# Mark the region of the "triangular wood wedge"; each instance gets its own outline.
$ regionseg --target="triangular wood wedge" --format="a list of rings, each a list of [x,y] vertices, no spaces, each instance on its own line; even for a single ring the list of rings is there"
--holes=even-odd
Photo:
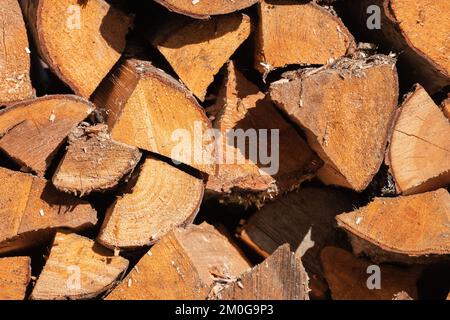
[[[27,287],[31,279],[31,265],[30,267],[31,259],[28,257],[10,257],[6,258],[0,258],[0,301],[7,300],[21,300],[25,299]]]
[[[337,216],[338,225],[349,233],[352,241],[353,249],[356,254],[365,253],[376,261],[395,261],[408,263],[415,262],[426,262],[431,261],[435,258],[448,258],[450,254],[450,195],[446,189],[438,190],[417,195],[403,196],[396,198],[377,198],[367,206],[352,212]]]
[[[31,299],[36,300],[73,300],[90,299],[98,297],[102,294],[114,287],[126,271],[128,266],[128,261],[120,256],[114,256],[113,252],[106,249],[87,238],[74,234],[56,233],[54,241],[49,256],[32,292]]]

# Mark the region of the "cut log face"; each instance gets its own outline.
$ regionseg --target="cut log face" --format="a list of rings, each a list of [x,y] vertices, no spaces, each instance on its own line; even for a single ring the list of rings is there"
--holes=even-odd
[[[138,149],[112,140],[107,132],[107,125],[100,125],[93,127],[80,127],[73,131],[69,138],[69,146],[65,155],[58,167],[52,181],[56,188],[65,192],[81,195],[85,195],[95,191],[105,191],[116,187],[123,178],[132,172],[135,167],[139,162],[141,155]]]
[[[337,243],[338,237],[335,226],[335,215],[352,210],[352,198],[344,192],[327,188],[309,188],[301,188],[298,192],[289,194],[272,203],[268,204],[251,216],[240,232],[240,238],[248,245],[261,255],[267,257],[271,254],[280,246],[285,243],[289,243],[291,247],[301,257],[310,279],[311,295],[316,298],[325,298],[327,287],[323,278],[323,272],[319,261],[320,252],[326,245],[333,245]]]
[[[270,90],[272,99],[295,123],[305,130],[309,144],[325,163],[318,173],[319,178],[326,184],[341,186],[361,191],[367,187],[382,164],[389,130],[398,98],[398,81],[394,60],[387,56],[377,55],[366,58],[342,59],[323,68],[300,71],[272,84]]]
[[[251,267],[241,254],[228,239],[212,226],[205,223],[199,226],[191,225],[184,229],[180,228],[170,232],[159,241],[138,263],[123,282],[106,298],[110,300],[126,300],[135,299],[139,300],[154,299],[160,300],[177,299],[190,300],[205,299],[210,291],[211,286],[217,281],[221,281],[234,279]]]
[[[251,6],[259,0],[241,0],[237,1],[221,0],[206,0],[208,1],[201,0],[197,1],[175,0],[154,0],[164,6],[171,11],[195,18],[202,19],[206,19],[213,15],[219,15],[231,13]]]
[[[418,84],[405,100],[399,111],[398,118],[393,131],[389,147],[388,160],[391,172],[395,180],[397,191],[405,195],[420,193],[437,189],[450,184],[450,123],[423,88]]]
[[[152,40],[153,44],[163,55],[183,82],[193,93],[198,98],[202,101],[205,99],[206,92],[210,84],[214,81],[214,77],[236,50],[249,36],[251,32],[251,22],[248,16],[241,14],[233,14],[213,18],[209,20],[199,21],[192,21],[179,25],[167,24],[155,39]]]
[[[112,7],[104,0],[93,0],[85,1],[81,4],[79,0],[21,0],[23,9],[27,16],[28,23],[31,28],[38,49],[42,58],[56,74],[78,94],[86,98],[90,96],[119,59],[125,47],[125,37],[132,23],[131,18]]]
[[[0,258],[0,301],[7,300],[23,300],[25,299],[27,287],[31,279],[31,265],[30,267],[31,259],[28,257],[10,257],[6,258]]]
[[[300,258],[290,251],[290,246],[287,244],[282,246],[278,249],[262,263],[251,270],[246,272],[239,277],[239,280],[233,283],[217,295],[221,300],[309,300],[308,277],[304,269]]]
[[[405,300],[405,295],[417,300],[417,289],[416,285],[421,273],[421,267],[402,268],[389,265],[374,265],[368,260],[356,258],[353,254],[342,249],[334,247],[326,247],[321,254],[321,258],[326,278],[330,287],[333,300]],[[380,286],[376,289],[370,289],[368,285],[377,284],[372,282],[370,278],[372,274],[375,275],[373,270],[378,270],[379,267]]]
[[[45,243],[55,230],[59,228],[66,228],[74,230],[84,230],[94,226],[97,222],[96,211],[86,202],[67,195],[58,193],[53,187],[44,180],[27,174],[16,172],[0,168],[0,221],[0,254],[30,247]]]
[[[444,188],[439,190],[418,195],[402,196],[395,198],[377,198],[367,206],[352,212],[337,216],[338,225],[349,233],[352,241],[353,249],[356,254],[366,253],[376,261],[390,261],[410,263],[415,262],[421,263],[431,261],[439,255],[443,258],[450,253],[450,195]]]
[[[104,106],[107,116],[107,123],[111,132],[112,139],[142,149],[165,156],[177,162],[181,162],[191,166],[203,172],[215,174],[214,143],[210,134],[211,123],[196,100],[183,85],[162,71],[154,67],[148,62],[136,60],[128,60],[121,64],[100,88],[94,98],[95,105]]]
[[[256,68],[262,72],[267,72],[275,68],[283,67],[290,64],[304,64],[308,65],[319,64],[324,64],[341,57],[353,51],[356,47],[353,37],[344,25],[341,20],[322,7],[314,3],[299,3],[298,1],[286,0],[279,1],[265,0],[260,2],[258,11],[260,19],[258,29],[256,44]]]
[[[0,9],[0,21],[2,21],[3,31],[1,36],[0,59],[0,106],[23,100],[34,96],[34,91],[32,87],[30,76],[30,54],[27,33],[21,10],[17,0],[4,0]]]
[[[143,164],[139,171],[129,184],[125,194],[120,198],[108,209],[106,217],[97,241],[110,248],[117,248],[130,249],[155,243],[159,239],[175,227],[186,225],[192,222],[198,213],[204,192],[204,182],[162,161],[148,157]]]
[[[73,95],[54,95],[21,102],[10,107],[0,111],[0,148],[19,165],[29,169],[41,177],[45,175],[47,168],[53,158],[54,154],[64,141],[72,129],[73,129],[94,110],[94,105],[86,100]]]
[[[128,266],[128,261],[120,256],[114,256],[112,252],[104,248],[87,238],[74,234],[57,233],[49,256],[43,270],[38,279],[31,295],[31,299],[36,300],[77,300],[95,298],[114,287],[126,271]]]

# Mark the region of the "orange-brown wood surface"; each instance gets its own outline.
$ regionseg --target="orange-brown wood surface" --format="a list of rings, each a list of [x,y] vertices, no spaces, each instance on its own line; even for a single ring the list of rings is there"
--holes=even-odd
[[[31,265],[30,267],[31,259],[28,257],[9,257],[7,258],[0,258],[0,300],[21,300],[25,299],[27,287],[31,279]]]

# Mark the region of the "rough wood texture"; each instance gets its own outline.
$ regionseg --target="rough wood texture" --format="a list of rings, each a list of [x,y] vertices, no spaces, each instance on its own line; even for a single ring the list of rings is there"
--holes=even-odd
[[[353,249],[356,254],[366,253],[376,261],[395,261],[408,263],[413,262],[426,262],[439,255],[443,258],[450,253],[450,195],[444,188],[439,190],[418,195],[402,196],[395,198],[377,198],[367,206],[352,212],[337,216],[338,225],[349,233],[352,241]]]
[[[128,265],[128,261],[120,256],[114,256],[112,252],[104,248],[87,238],[74,234],[56,233],[54,241],[49,256],[43,270],[40,275],[32,292],[31,299],[36,300],[77,300],[95,298],[114,287],[121,278],[127,269]]]
[[[45,243],[55,230],[59,228],[66,228],[74,230],[84,230],[94,226],[97,222],[96,211],[85,201],[60,193],[44,180],[27,174],[11,171],[7,169],[0,168],[0,251],[2,253],[23,249]]]
[[[107,132],[108,129],[106,125],[98,125],[91,127],[82,126],[74,130],[69,137],[69,146],[53,177],[52,182],[59,190],[77,195],[85,195],[95,191],[105,191],[116,187],[121,180],[126,176],[131,173],[140,160],[141,154],[138,149],[112,140]]]
[[[290,251],[290,246],[286,244],[277,249],[272,255],[259,265],[241,275],[238,281],[233,283],[218,294],[219,298],[225,300],[309,300],[308,277],[302,264],[300,258]]]
[[[94,105],[87,101],[76,96],[68,95],[54,95],[21,102],[0,111],[0,148],[10,157],[20,165],[34,172],[42,177],[45,173],[53,158],[54,154],[64,141],[72,129],[74,128],[94,110]]]
[[[139,261],[137,265],[127,277],[107,298],[111,300],[122,300],[135,299],[139,300],[150,299],[166,300],[171,299],[205,299],[210,291],[210,287],[217,281],[234,279],[251,267],[239,251],[229,240],[216,229],[205,223],[199,226],[191,225],[184,229],[180,228],[170,232],[164,237]]]
[[[291,247],[301,258],[310,279],[311,296],[315,298],[325,298],[327,287],[324,282],[322,269],[319,260],[320,252],[326,245],[333,245],[337,243],[338,237],[335,227],[335,216],[352,210],[352,197],[343,191],[326,188],[309,188],[302,188],[297,192],[289,194],[272,203],[268,204],[251,216],[239,233],[241,239],[248,245],[262,256],[267,257],[271,254],[280,246],[285,243],[289,243]]]
[[[37,47],[42,58],[52,70],[68,85],[73,89],[75,93],[84,97],[89,97],[119,59],[125,47],[125,37],[132,23],[131,18],[112,7],[104,0],[92,0],[80,2],[79,0],[20,0]]]
[[[447,118],[448,119],[450,120],[450,98],[448,98],[442,102],[442,110],[444,114]]]
[[[31,259],[28,257],[11,257],[7,258],[0,258],[0,301],[7,300],[24,300],[25,298],[27,287],[31,279],[31,265],[30,267]]]
[[[164,6],[171,11],[172,11],[188,16],[199,19],[206,19],[213,15],[221,15],[231,13],[251,6],[260,0],[241,0],[237,1],[221,0],[195,0],[191,1],[181,0],[154,0]]]
[[[204,184],[202,180],[192,176],[162,161],[148,157],[130,182],[122,197],[118,198],[112,206],[108,209],[105,220],[98,237],[98,241],[107,247],[114,248],[132,249],[138,247],[153,244],[172,229],[178,226],[183,226],[191,223],[198,213],[204,192]]]
[[[21,10],[17,0],[4,0],[0,9],[0,20],[2,24],[2,32],[0,36],[2,46],[0,46],[0,106],[23,100],[34,96],[34,91],[32,87],[30,76],[30,54],[27,34]]]
[[[358,259],[349,252],[339,248],[333,247],[326,247],[321,254],[321,258],[326,278],[330,287],[333,300],[400,300],[404,300],[405,293],[410,297],[417,300],[417,290],[416,285],[421,273],[421,268],[416,267],[404,268],[388,265],[379,265],[380,271],[381,285],[380,289],[369,289],[367,285],[368,279],[372,273],[368,272],[368,268],[374,264],[369,261],[364,259]]]
[[[390,143],[387,161],[395,181],[397,191],[405,195],[415,194],[438,189],[450,184],[450,124],[448,120],[424,89],[418,84],[406,98],[398,112],[398,118],[393,131]]]
[[[398,83],[394,60],[387,56],[378,55],[366,58],[342,59],[323,68],[302,70],[288,75],[283,79],[272,84],[270,90],[271,97],[280,108],[297,124],[305,130],[309,144],[325,163],[317,174],[324,183],[351,188],[359,192],[365,189],[378,171],[383,161],[389,130],[398,98]]]
[[[353,52],[356,46],[353,37],[339,18],[314,2],[304,3],[291,0],[266,0],[260,2],[258,10],[260,19],[257,34],[255,67],[262,72],[266,73],[273,69],[292,64],[312,65],[319,64],[324,64]]]
[[[104,108],[112,139],[164,156],[191,166],[201,171],[211,174],[215,173],[214,146],[210,136],[206,133],[211,129],[211,123],[196,100],[183,85],[164,72],[152,66],[149,62],[131,59],[122,63],[99,89],[94,98],[95,104]]]
[[[193,93],[198,98],[203,101],[205,98],[206,92],[210,84],[214,81],[214,77],[225,63],[242,43],[248,38],[251,32],[251,25],[249,16],[241,14],[233,14],[213,18],[209,20],[186,21],[186,23],[178,23],[170,22],[159,32],[157,37],[152,41],[154,45],[166,59],[183,82]]]

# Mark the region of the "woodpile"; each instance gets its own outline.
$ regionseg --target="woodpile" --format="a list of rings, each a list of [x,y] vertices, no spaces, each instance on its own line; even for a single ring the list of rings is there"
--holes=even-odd
[[[449,299],[450,233],[450,2],[429,0],[191,0],[118,1],[110,0],[4,0],[0,9],[0,271],[0,300],[390,300]]]

